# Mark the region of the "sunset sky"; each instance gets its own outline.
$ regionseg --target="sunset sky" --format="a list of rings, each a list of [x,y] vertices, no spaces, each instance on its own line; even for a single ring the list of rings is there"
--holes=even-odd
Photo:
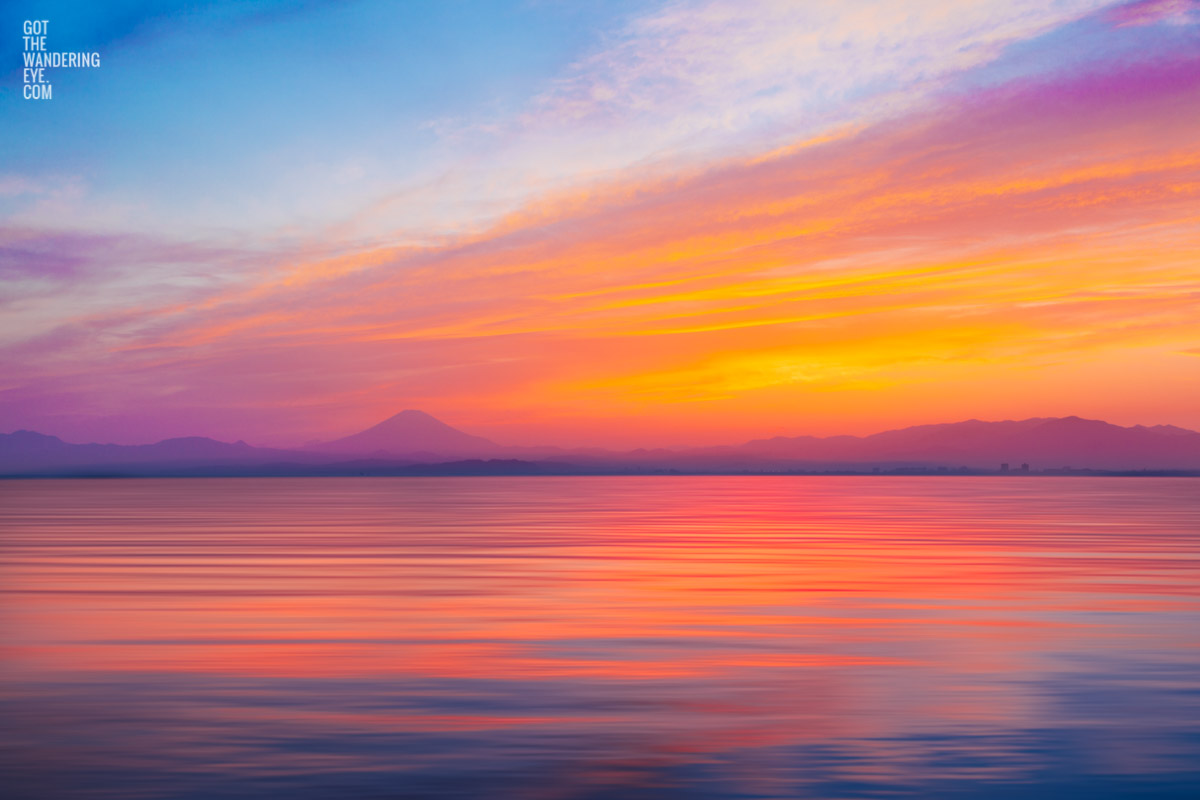
[[[148,442],[190,434],[280,447],[349,434],[409,407],[502,443],[623,446],[731,443],[771,435],[863,433],[927,422],[1079,415],[1126,425],[1169,423],[1200,430],[1200,0],[846,0],[842,2],[467,2],[71,3],[31,0],[0,11],[0,433],[25,427],[72,441]],[[52,100],[22,99],[22,20],[48,19],[48,50],[100,52],[100,68],[50,70]]]

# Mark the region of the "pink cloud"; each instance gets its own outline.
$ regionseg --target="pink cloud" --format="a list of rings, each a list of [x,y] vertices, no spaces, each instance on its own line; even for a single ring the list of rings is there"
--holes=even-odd
[[[1118,26],[1140,26],[1165,22],[1176,24],[1184,24],[1200,20],[1200,3],[1196,0],[1137,0],[1137,2],[1128,3],[1109,10],[1106,16]]]

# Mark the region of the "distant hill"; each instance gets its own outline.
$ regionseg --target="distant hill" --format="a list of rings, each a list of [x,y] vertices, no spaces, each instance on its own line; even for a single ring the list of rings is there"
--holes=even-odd
[[[1019,421],[990,422],[975,420],[956,423],[915,426],[862,437],[780,437],[752,441],[731,450],[740,455],[761,458],[829,462],[911,462],[993,468],[1008,462],[1014,470],[1023,462],[1035,469],[1070,467],[1113,470],[1156,469],[1200,469],[1200,433],[1172,426],[1124,427],[1073,416],[1063,418],[1035,418]]]
[[[0,476],[125,477],[165,476],[330,476],[371,475],[381,476],[530,475],[577,474],[581,469],[570,464],[510,459],[492,459],[448,460],[434,456],[427,462],[393,458],[348,459],[344,456],[252,447],[243,442],[229,444],[202,437],[176,438],[149,445],[127,446],[111,444],[69,444],[56,437],[23,430],[8,434],[0,434]]]
[[[368,429],[337,440],[309,445],[307,449],[321,452],[366,455],[381,454],[395,456],[421,455],[426,456],[485,456],[502,452],[503,448],[484,438],[462,432],[419,410],[404,410]]]
[[[203,437],[186,437],[169,439],[153,444],[132,446],[111,444],[69,444],[56,437],[25,430],[0,435],[0,475],[42,473],[53,474],[75,471],[85,471],[94,467],[146,465],[225,465],[259,463],[274,460],[309,462],[316,460],[312,455],[292,451],[250,447],[244,441],[230,444]]]

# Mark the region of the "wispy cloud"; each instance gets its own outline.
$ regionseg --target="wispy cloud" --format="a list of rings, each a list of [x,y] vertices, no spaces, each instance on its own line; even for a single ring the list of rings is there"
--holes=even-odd
[[[408,219],[442,231],[470,230],[548,194],[566,193],[652,173],[666,177],[706,168],[710,159],[745,156],[850,129],[918,109],[955,76],[988,63],[1012,43],[1033,37],[1111,4],[1111,0],[924,2],[861,0],[832,4],[757,1],[672,2],[633,18],[551,82],[516,115],[434,120],[430,127],[441,136],[450,166],[378,201],[357,220],[361,230],[379,230],[382,220]]]
[[[1119,25],[1147,25],[1161,23],[1181,25],[1193,23],[1200,19],[1200,3],[1195,0],[1139,0],[1120,5],[1109,11],[1108,17]]]

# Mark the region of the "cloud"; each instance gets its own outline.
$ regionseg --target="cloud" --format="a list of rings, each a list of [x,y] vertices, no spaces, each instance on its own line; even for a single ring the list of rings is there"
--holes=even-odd
[[[532,125],[589,120],[627,120],[641,116],[667,119],[679,136],[690,136],[703,129],[741,132],[763,120],[788,120],[788,135],[795,137],[797,121],[809,128],[860,116],[864,106],[898,93],[937,87],[946,76],[987,63],[1010,43],[1029,38],[1108,5],[1104,0],[1068,0],[1064,2],[951,2],[936,0],[919,4],[856,0],[832,6],[771,1],[675,3],[634,20],[601,50],[575,64],[571,72],[536,99],[526,122]]]
[[[1163,23],[1180,25],[1194,23],[1200,19],[1200,3],[1195,0],[1139,0],[1124,4],[1110,10],[1106,17],[1120,26],[1139,26]]]
[[[988,64],[1013,43],[1029,39],[1109,5],[1112,0],[1019,0],[1015,2],[934,0],[918,3],[888,0],[853,0],[834,4],[757,1],[672,2],[634,17],[544,86],[517,115],[431,120],[428,127],[440,137],[439,168],[374,202],[350,229],[379,232],[385,224],[406,219],[405,234],[433,230],[444,233],[473,231],[549,195],[569,194],[637,176],[677,177],[703,170],[715,159],[752,156],[804,140],[833,136],[925,107],[955,77]]]

